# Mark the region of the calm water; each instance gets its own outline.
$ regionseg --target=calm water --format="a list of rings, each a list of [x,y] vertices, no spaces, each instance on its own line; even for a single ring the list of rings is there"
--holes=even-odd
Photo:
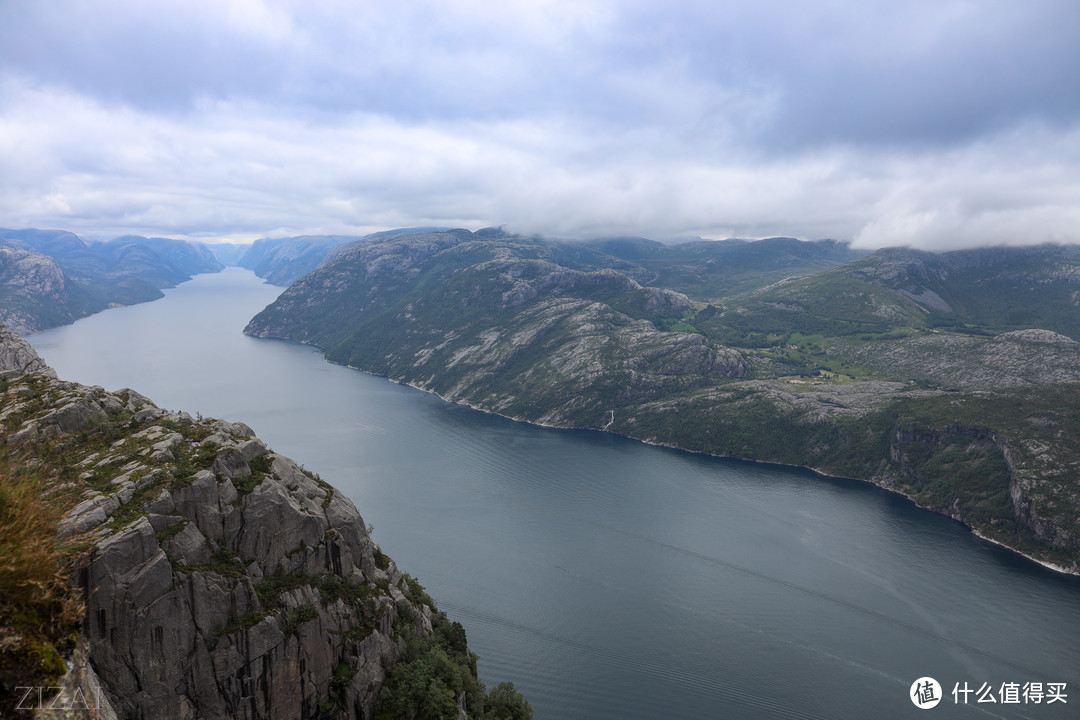
[[[945,700],[925,717],[1080,718],[1080,579],[1060,576],[973,537],[957,524],[865,484],[819,478],[809,473],[689,455],[590,432],[558,431],[527,426],[444,403],[429,395],[326,362],[314,348],[242,336],[246,321],[281,292],[245,271],[232,269],[188,282],[155,303],[112,310],[29,339],[62,377],[109,388],[133,387],[165,407],[247,422],[276,451],[287,454],[346,492],[375,527],[374,536],[403,569],[417,576],[451,617],[464,623],[487,685],[509,679],[532,700],[538,720],[656,720],[672,718],[923,718],[907,696],[914,679],[931,675],[944,686]],[[952,688],[1032,682],[1067,682],[1068,705],[1001,704],[954,704]]]

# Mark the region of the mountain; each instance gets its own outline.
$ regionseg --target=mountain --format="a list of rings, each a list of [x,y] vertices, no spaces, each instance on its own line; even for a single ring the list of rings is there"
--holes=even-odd
[[[244,255],[251,247],[250,243],[215,243],[206,245],[223,266],[238,266],[239,262]]]
[[[777,237],[753,241],[739,240],[682,242],[677,244],[664,244],[642,238],[612,238],[590,241],[586,244],[608,254],[638,264],[650,274],[638,278],[641,282],[680,291],[697,301],[708,301],[758,288],[788,277],[816,273],[864,255],[863,251],[852,250],[847,243],[830,240],[807,242],[791,238]]]
[[[273,239],[262,239],[255,242],[237,263],[241,267],[249,269],[272,284],[286,286],[310,272],[335,254],[341,248],[359,242],[384,239],[395,236],[422,234],[445,231],[446,228],[413,227],[395,229],[373,233],[362,237],[346,236],[302,236]]]
[[[42,329],[72,322],[80,316],[93,311],[94,303],[81,296],[76,288],[69,286],[68,280],[55,260],[48,256],[20,246],[13,246],[0,240],[0,319],[20,334],[28,334]]]
[[[185,281],[195,274],[219,272],[223,266],[211,249],[204,244],[165,238],[147,238],[139,236],[123,236],[102,244],[104,248],[115,260],[111,268],[113,272],[139,276],[161,287],[170,287]]]
[[[597,257],[578,248],[519,238],[489,238],[462,230],[365,241],[340,250],[331,261],[291,286],[276,302],[251,321],[245,332],[263,337],[281,337],[320,345],[331,359],[414,384],[455,401],[492,408],[504,414],[552,424],[601,425],[631,385],[636,398],[654,398],[711,383],[715,377],[738,377],[746,368],[739,353],[705,343],[700,335],[659,331],[655,324],[687,313],[694,307],[683,294],[643,286],[611,268],[595,269]]]
[[[70,232],[32,229],[0,229],[0,319],[18,332],[25,334],[67,323],[114,305],[129,305],[162,297],[161,289],[174,286],[198,273],[218,271],[223,267],[205,246],[177,240],[128,236],[107,242],[87,243]]]
[[[809,335],[815,332],[838,335],[934,328],[990,334],[1032,328],[1049,329],[1080,340],[1080,247],[1048,245],[1022,248],[985,248],[936,254],[908,249],[886,249],[818,274],[789,280],[730,300],[742,318],[739,325],[762,332],[783,332],[790,328]]]
[[[239,266],[252,270],[255,274],[273,284],[286,286],[315,269],[332,250],[343,243],[354,241],[359,238],[342,236],[300,236],[285,238],[256,240],[237,262]]]
[[[0,229],[0,239],[17,242],[30,249],[53,258],[72,279],[117,278],[131,276],[140,278],[157,287],[169,287],[190,278],[194,274],[219,271],[222,267],[213,254],[205,245],[180,240],[129,235],[104,242],[86,242],[73,233],[63,231],[28,229]]]
[[[1073,410],[1080,397],[1080,344],[1070,337],[1074,251],[1056,247],[932,254],[903,250],[884,251],[835,264],[848,250],[834,243],[792,245],[799,241],[734,242],[726,249],[674,246],[680,255],[663,262],[667,247],[634,237],[591,243],[562,243],[502,234],[489,236],[457,230],[345,245],[251,320],[245,333],[318,345],[329,358],[491,412],[546,425],[599,429],[697,452],[810,467],[826,473],[869,480],[965,523],[989,538],[1061,568],[1080,571],[1080,429]],[[689,253],[730,253],[731,266],[691,277],[697,303],[678,290],[642,284],[650,278],[667,278],[689,290],[685,265]],[[1015,307],[1015,314],[1000,318],[986,308]],[[786,266],[793,276],[774,280]]]
[[[364,236],[362,239],[384,239],[393,236],[399,235],[424,234],[448,231],[454,229],[446,227],[421,226],[417,227],[399,228],[372,233]],[[501,229],[495,228],[488,228],[486,229],[477,231],[478,234],[497,232],[501,232]]]
[[[104,260],[84,241],[76,235],[67,231],[30,229],[0,229],[0,238],[9,241],[16,241],[24,247],[56,259],[66,271],[74,275],[87,275],[103,273],[106,269]]]
[[[131,389],[113,393],[57,379],[26,342],[0,325],[0,616],[0,707],[37,708],[37,693],[27,697],[26,687],[43,688],[46,707],[76,708],[64,717],[363,718],[434,717],[525,720],[533,711],[509,683],[488,692],[477,679],[476,656],[469,651],[463,627],[438,611],[428,594],[375,545],[354,505],[330,485],[265,446],[246,425],[168,412]]]

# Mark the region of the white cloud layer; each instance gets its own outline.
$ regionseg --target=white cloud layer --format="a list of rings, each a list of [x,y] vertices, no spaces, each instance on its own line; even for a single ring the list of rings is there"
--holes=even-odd
[[[137,233],[224,239],[318,232],[359,233],[406,225],[505,226],[515,230],[562,236],[632,234],[660,238],[680,235],[837,237],[867,247],[904,244],[931,249],[1080,239],[1080,2],[738,3],[563,2],[558,0],[512,3],[190,2],[53,2],[0,4],[0,189],[0,226],[56,227],[92,235]]]

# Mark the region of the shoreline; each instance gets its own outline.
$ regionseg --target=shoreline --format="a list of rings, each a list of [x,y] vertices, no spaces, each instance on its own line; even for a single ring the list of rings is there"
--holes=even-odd
[[[447,403],[464,407],[487,414],[537,427],[559,430],[583,430],[608,434],[652,446],[714,458],[796,469],[808,471],[820,477],[852,481],[871,485],[904,498],[920,509],[949,518],[960,524],[976,537],[997,546],[1059,574],[1080,578],[1080,565],[1074,570],[1034,556],[994,538],[989,537],[968,523],[937,509],[921,505],[913,498],[902,491],[870,479],[832,474],[810,466],[717,454],[684,448],[676,444],[649,440],[605,429],[564,426],[545,423],[510,416],[466,402],[448,399],[436,391],[422,387],[412,382],[398,380],[345,363],[341,363],[327,358],[321,347],[313,343],[282,338],[265,337],[261,338],[295,343],[320,349],[326,362],[348,368],[432,395]]]

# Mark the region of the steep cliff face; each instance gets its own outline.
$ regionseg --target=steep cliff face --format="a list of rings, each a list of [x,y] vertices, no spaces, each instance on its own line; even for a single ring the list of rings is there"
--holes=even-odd
[[[991,538],[1006,541],[1011,537],[1020,543],[1032,536],[1046,545],[1066,552],[1042,556],[1072,573],[1080,570],[1080,520],[1075,511],[1079,501],[1073,471],[1077,464],[1077,455],[1068,439],[1071,434],[1052,413],[1047,416],[1029,415],[1023,419],[1040,427],[1039,433],[996,432],[986,427],[925,427],[917,431],[899,427],[890,434],[889,453],[894,477],[881,477],[882,484],[902,490],[921,504],[931,507],[973,526]],[[1056,448],[1055,439],[1066,443]]]
[[[1006,528],[1011,532],[1016,531],[1017,519],[1013,506],[1005,489],[1013,482],[1013,468],[1006,458],[1007,445],[1002,437],[987,428],[955,426],[943,428],[907,426],[894,428],[889,435],[888,457],[891,464],[890,472],[883,473],[882,483],[904,491],[923,506],[934,508],[962,522]],[[970,491],[963,495],[955,491],[958,486]],[[951,476],[943,483],[943,475]]]
[[[30,344],[6,326],[0,323],[0,372],[9,371],[20,373],[35,373],[55,377],[55,372],[40,357]]]
[[[70,311],[66,280],[59,266],[52,258],[26,249],[0,244],[0,321],[17,333],[26,334],[37,331],[49,323],[71,322],[75,315]]]
[[[998,442],[1010,470],[1009,497],[1020,521],[1038,537],[1056,547],[1069,548],[1080,555],[1080,493],[1076,476],[1080,469],[1080,446],[1077,441],[1076,419],[1071,413],[1044,410],[1030,413],[1024,421],[1038,428],[1037,432],[1016,433],[1008,442]],[[1078,400],[1074,389],[1063,394],[1065,402],[1074,403]],[[1080,570],[1079,561],[1074,563],[1074,570]],[[1058,563],[1068,565],[1067,558]]]
[[[72,590],[85,605],[78,653],[65,688],[70,697],[90,698],[99,681],[101,697],[88,701],[103,713],[132,718],[373,718],[382,702],[410,708],[409,688],[382,692],[398,660],[425,647],[450,643],[444,654],[455,668],[455,682],[431,675],[422,686],[453,699],[453,717],[485,718],[483,689],[461,628],[436,610],[427,595],[390,560],[370,538],[359,512],[348,499],[289,459],[270,451],[246,425],[167,412],[131,389],[113,393],[56,379],[28,358],[26,343],[5,329],[0,332],[2,458],[35,465],[42,474],[42,491],[71,507],[56,529],[83,558]],[[0,630],[6,619],[0,602]]]

